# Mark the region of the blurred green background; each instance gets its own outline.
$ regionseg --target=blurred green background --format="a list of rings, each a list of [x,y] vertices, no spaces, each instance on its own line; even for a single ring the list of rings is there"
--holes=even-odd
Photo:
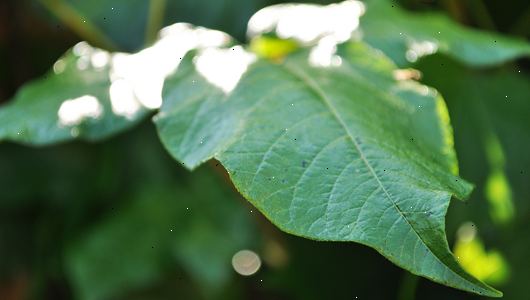
[[[150,121],[146,119],[139,127],[100,143],[74,142],[42,148],[31,148],[9,143],[0,143],[0,299],[381,299],[477,299],[481,297],[451,289],[414,276],[393,265],[371,249],[352,243],[326,243],[307,240],[282,233],[256,211],[234,190],[221,167],[212,162],[191,173],[180,167],[164,150]],[[530,175],[530,63],[526,58],[496,67],[473,69],[439,53],[407,65],[423,72],[421,81],[438,89],[446,99],[454,128],[455,142],[462,177],[477,185],[469,202],[453,202],[447,220],[448,239],[455,253],[470,272],[503,291],[506,299],[527,299],[530,279]],[[136,51],[153,41],[158,27],[178,22],[187,22],[228,32],[241,42],[245,42],[246,23],[252,14],[261,8],[281,1],[255,0],[3,0],[0,5],[0,103],[7,102],[21,85],[45,73],[58,57],[77,42],[86,39],[96,46],[119,51]],[[529,39],[530,35],[530,3],[526,1],[445,0],[403,0],[398,3],[411,11],[441,11],[463,25]],[[232,256],[241,249],[249,249],[261,256],[262,266],[254,276],[246,277],[236,274],[231,265]],[[501,105],[498,100],[507,96],[511,105]]]

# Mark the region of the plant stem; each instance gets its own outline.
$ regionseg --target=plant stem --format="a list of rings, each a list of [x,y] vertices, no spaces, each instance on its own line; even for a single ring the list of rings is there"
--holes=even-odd
[[[109,50],[117,50],[118,48],[113,42],[90,21],[74,8],[62,0],[40,0],[40,3],[53,14],[62,22],[72,29],[78,35],[89,42]]]
[[[419,277],[407,271],[404,271],[400,287],[399,288],[397,299],[400,300],[411,300],[415,299],[415,295],[417,284],[418,286]]]
[[[145,44],[149,44],[155,41],[157,36],[158,31],[159,31],[163,24],[165,8],[166,4],[166,0],[151,0],[150,3],[148,20],[145,35]]]

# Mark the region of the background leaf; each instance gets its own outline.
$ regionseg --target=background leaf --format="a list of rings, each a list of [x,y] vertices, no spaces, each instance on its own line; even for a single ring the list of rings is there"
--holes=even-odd
[[[442,14],[433,12],[425,13],[414,13],[403,10],[398,4],[391,1],[379,0],[368,1],[366,13],[361,19],[361,26],[363,40],[376,48],[380,49],[400,66],[405,66],[409,62],[414,62],[420,57],[438,52],[446,54],[468,65],[478,67],[499,64],[523,56],[530,56],[530,44],[523,40],[467,28],[452,21]]]

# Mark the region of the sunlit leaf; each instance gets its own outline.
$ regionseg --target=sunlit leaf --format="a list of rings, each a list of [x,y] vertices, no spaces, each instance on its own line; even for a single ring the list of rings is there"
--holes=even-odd
[[[148,114],[150,110],[158,108],[161,104],[161,90],[165,77],[177,68],[183,56],[191,49],[222,45],[229,42],[230,38],[221,32],[192,26],[188,24],[180,23],[164,28],[160,33],[160,39],[152,46],[134,54],[111,53],[89,46],[85,41],[78,44],[54,64],[53,69],[44,77],[28,84],[21,88],[12,101],[0,109],[0,140],[9,140],[38,145],[47,144],[78,138],[88,140],[98,140],[127,129],[132,126]]]
[[[486,251],[482,242],[477,235],[475,225],[471,223],[466,223],[460,227],[458,234],[458,238],[454,247],[454,252],[464,269],[479,279],[492,284],[499,284],[505,282],[508,277],[509,271],[508,266],[502,254],[495,250]]]

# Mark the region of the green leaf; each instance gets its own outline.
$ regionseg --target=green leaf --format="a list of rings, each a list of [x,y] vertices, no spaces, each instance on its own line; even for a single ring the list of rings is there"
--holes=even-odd
[[[211,158],[216,158],[224,165],[237,189],[268,218],[283,231],[312,239],[336,241],[353,241],[370,246],[398,265],[414,273],[453,287],[487,296],[501,296],[499,292],[477,280],[463,271],[451,254],[445,237],[444,218],[452,194],[462,199],[469,194],[472,186],[452,174],[450,161],[441,149],[446,148],[446,141],[433,142],[432,131],[423,128],[437,128],[439,137],[441,120],[417,117],[421,109],[434,110],[438,96],[434,90],[409,81],[394,81],[389,60],[369,54],[368,48],[353,50],[354,55],[342,57],[335,55],[318,59],[318,50],[301,51],[278,64],[255,58],[238,47],[228,49],[212,49],[188,56],[177,73],[167,80],[164,89],[164,103],[155,119],[163,143],[173,156],[191,169]]]
[[[83,42],[77,45],[56,62],[52,70],[42,78],[28,84],[19,90],[12,101],[0,109],[0,140],[8,140],[37,145],[44,145],[77,138],[88,140],[98,140],[124,130],[130,127],[146,116],[148,111],[139,103],[131,92],[127,95],[112,98],[109,92],[112,83],[110,76],[111,69],[109,61],[116,57],[105,51],[94,48]]]
[[[36,145],[44,145],[78,138],[86,140],[99,140],[131,127],[148,114],[150,110],[158,108],[161,104],[161,90],[165,77],[177,68],[183,56],[192,49],[226,44],[230,42],[230,37],[221,32],[193,26],[183,23],[178,23],[161,30],[159,40],[152,46],[134,54],[111,53],[90,46],[84,42],[79,43],[54,64],[53,69],[43,78],[30,83],[20,89],[12,101],[0,109],[0,140],[7,140]]]
[[[414,13],[405,11],[392,1],[372,0],[367,3],[366,13],[361,19],[360,27],[365,41],[371,45],[382,50],[395,61],[398,65],[403,66],[415,61],[423,56],[439,52],[446,54],[466,64],[473,66],[488,66],[498,64],[523,56],[530,56],[530,44],[524,40],[508,37],[493,33],[467,28],[454,22],[441,13]]]
[[[66,258],[67,269],[72,279],[76,294],[82,299],[112,299],[143,288],[149,287],[170,274],[182,275],[179,269],[184,271],[207,294],[216,294],[228,283],[234,273],[230,264],[230,258],[240,249],[256,247],[256,231],[248,212],[237,200],[233,192],[222,187],[214,175],[203,169],[187,178],[189,182],[170,185],[166,184],[154,184],[141,186],[129,206],[115,210],[85,234],[80,236],[68,249]]]

